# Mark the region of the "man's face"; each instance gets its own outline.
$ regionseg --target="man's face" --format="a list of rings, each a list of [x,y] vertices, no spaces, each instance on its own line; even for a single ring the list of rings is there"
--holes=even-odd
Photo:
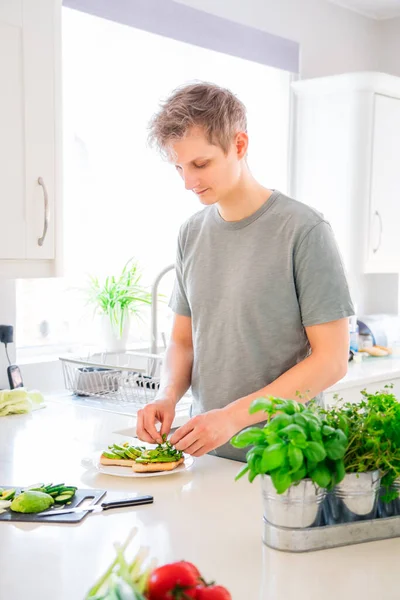
[[[220,201],[236,186],[240,176],[241,169],[240,150],[238,150],[236,142],[232,142],[231,147],[226,155],[221,147],[209,143],[201,127],[192,127],[183,139],[171,143],[171,161],[184,181],[186,189],[193,191],[204,205],[210,205]]]

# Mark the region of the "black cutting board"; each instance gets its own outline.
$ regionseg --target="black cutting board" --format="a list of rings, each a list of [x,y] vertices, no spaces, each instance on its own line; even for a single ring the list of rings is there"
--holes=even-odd
[[[75,513],[71,513],[50,517],[44,517],[37,514],[27,514],[14,512],[7,508],[6,512],[0,514],[0,521],[17,522],[34,522],[57,523],[76,523],[82,521],[87,515],[89,511],[84,511]],[[75,507],[88,497],[92,502],[97,503],[106,494],[106,490],[86,489],[77,489],[74,497],[71,501],[71,504],[63,506],[64,508],[68,508]],[[0,486],[1,489],[16,489],[16,494],[19,494],[23,488],[16,486]],[[63,507],[58,504],[58,508]],[[56,503],[53,507],[57,507]]]

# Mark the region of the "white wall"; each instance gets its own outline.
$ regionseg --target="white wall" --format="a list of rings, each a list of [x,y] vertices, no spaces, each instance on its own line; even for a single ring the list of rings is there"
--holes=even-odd
[[[301,78],[307,78],[363,70],[376,70],[378,66],[377,46],[378,32],[378,22],[330,3],[324,0],[175,0],[181,3],[223,17],[246,24],[301,43]]]
[[[378,33],[378,41],[377,39],[378,48],[379,70],[396,76],[400,76],[400,17],[395,19],[391,19],[379,22]]]

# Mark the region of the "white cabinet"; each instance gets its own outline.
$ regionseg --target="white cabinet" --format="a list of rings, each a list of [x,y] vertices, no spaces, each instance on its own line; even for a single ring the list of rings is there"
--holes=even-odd
[[[61,208],[60,151],[61,136],[60,91],[60,40],[61,0],[0,0],[0,78],[1,84],[0,105],[0,163],[1,183],[0,206],[0,277],[38,277],[55,275],[61,242],[59,237]]]
[[[321,211],[332,224],[351,282],[357,287],[357,281],[363,273],[400,273],[400,249],[398,232],[400,221],[400,78],[378,73],[353,73],[293,83],[295,98],[295,124],[293,129],[292,176],[290,191],[293,196]]]
[[[370,216],[368,243],[368,269],[381,271],[386,269],[399,271],[400,259],[399,227],[400,223],[400,99],[376,94],[374,98],[374,116],[371,175]]]

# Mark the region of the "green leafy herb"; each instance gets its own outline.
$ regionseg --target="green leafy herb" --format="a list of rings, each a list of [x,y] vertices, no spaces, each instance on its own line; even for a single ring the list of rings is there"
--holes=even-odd
[[[232,438],[231,443],[234,447],[241,448],[252,446],[246,455],[247,464],[243,467],[236,477],[238,479],[247,473],[250,483],[260,474],[269,474],[278,493],[283,493],[292,485],[308,477],[321,487],[330,489],[344,478],[343,457],[347,447],[348,440],[344,430],[347,426],[346,418],[334,419],[321,414],[321,410],[312,404],[307,408],[296,401],[270,397],[255,399],[248,410],[251,414],[262,410],[267,413],[267,423],[263,428],[249,427]]]
[[[384,390],[372,394],[362,391],[363,400],[359,404],[346,403],[335,407],[324,414],[328,424],[338,428],[337,435],[348,436],[348,445],[344,458],[344,468],[347,473],[357,473],[380,470],[382,474],[382,486],[386,489],[382,499],[387,502],[398,497],[397,491],[392,488],[394,481],[400,477],[400,404],[392,392],[392,386],[385,386]],[[335,448],[326,447],[329,458],[336,459]]]

